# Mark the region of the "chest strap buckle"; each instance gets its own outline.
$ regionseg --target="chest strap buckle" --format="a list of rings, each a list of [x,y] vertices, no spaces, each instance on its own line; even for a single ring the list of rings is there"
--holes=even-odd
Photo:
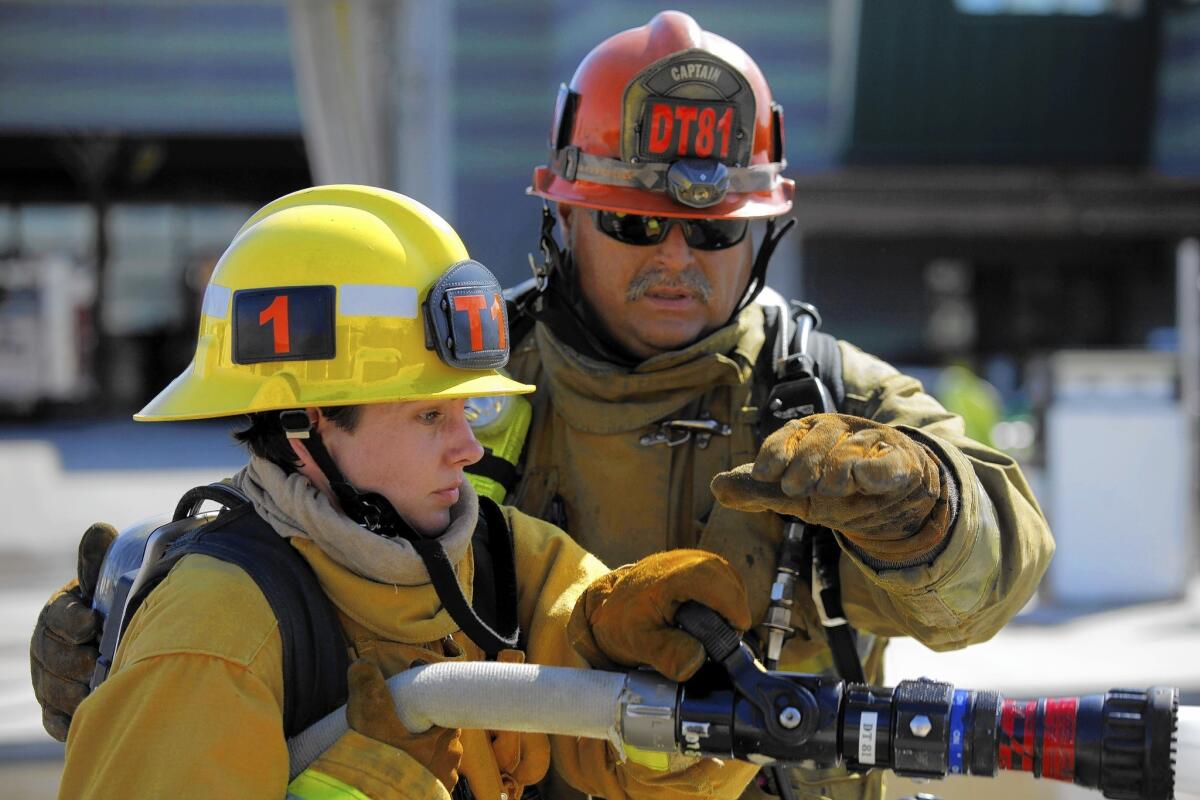
[[[702,449],[706,448],[714,435],[726,437],[732,435],[732,428],[727,424],[706,417],[699,419],[686,419],[668,420],[661,422],[655,432],[643,435],[639,441],[640,446],[666,445],[670,449],[686,443],[694,436],[698,447]]]

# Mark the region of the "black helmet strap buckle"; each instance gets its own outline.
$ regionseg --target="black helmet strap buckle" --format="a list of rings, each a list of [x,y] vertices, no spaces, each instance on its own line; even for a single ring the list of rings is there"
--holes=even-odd
[[[561,272],[564,259],[564,252],[555,238],[553,233],[556,223],[556,219],[547,202],[543,200],[538,248],[541,257],[540,264],[535,258],[533,254],[529,253],[529,263],[534,277],[535,287],[539,296],[548,288],[552,275]]]

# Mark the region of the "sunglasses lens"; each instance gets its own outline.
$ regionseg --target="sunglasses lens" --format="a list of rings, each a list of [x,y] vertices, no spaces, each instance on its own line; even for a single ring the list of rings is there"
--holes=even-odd
[[[748,229],[748,220],[730,220],[688,219],[648,216],[596,210],[593,215],[597,228],[610,237],[625,244],[644,246],[660,242],[674,223],[682,224],[686,243],[691,247],[703,250],[720,250],[736,245],[743,239]]]
[[[744,237],[748,228],[748,220],[730,220],[720,219],[714,220],[703,219],[684,221],[685,238],[690,247],[703,250],[719,250],[731,247],[739,243]]]
[[[635,245],[647,245],[656,243],[661,240],[665,231],[664,221],[660,218],[605,211],[598,211],[594,214],[597,227],[607,235],[623,243]]]

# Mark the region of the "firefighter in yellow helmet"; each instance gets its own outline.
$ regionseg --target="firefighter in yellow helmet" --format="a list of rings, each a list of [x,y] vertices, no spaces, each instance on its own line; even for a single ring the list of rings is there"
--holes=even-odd
[[[568,641],[567,624],[576,598],[589,590],[588,608],[621,607],[620,621],[576,619],[571,635],[587,639],[603,663],[648,664],[679,680],[699,667],[700,644],[669,628],[668,610],[687,599],[701,600],[744,628],[750,619],[740,578],[724,561],[708,553],[667,554],[612,573],[553,526],[478,497],[462,471],[483,455],[465,416],[466,397],[519,395],[532,389],[497,372],[509,356],[506,310],[494,276],[468,255],[451,227],[422,205],[389,191],[336,185],[297,192],[263,207],[240,231],[216,268],[207,291],[195,357],[188,369],[135,416],[145,422],[248,415],[252,423],[239,436],[252,450],[248,465],[224,484],[206,489],[227,495],[225,512],[174,544],[156,580],[132,596],[125,630],[106,679],[79,708],[71,728],[60,796],[399,798],[466,796],[517,798],[547,771],[552,751],[561,776],[580,790],[609,797],[737,796],[755,768],[707,759],[681,763],[669,781],[635,764],[615,765],[602,742],[533,734],[441,729],[411,734],[397,716],[383,678],[419,662],[489,658],[587,667]],[[345,702],[350,730],[290,783],[285,739]],[[485,549],[490,580],[476,581]]]

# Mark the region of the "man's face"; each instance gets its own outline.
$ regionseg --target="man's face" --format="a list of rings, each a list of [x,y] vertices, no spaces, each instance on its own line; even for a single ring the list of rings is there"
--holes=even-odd
[[[688,247],[680,225],[673,225],[662,242],[645,246],[624,244],[596,229],[588,209],[561,204],[558,211],[576,266],[583,295],[604,326],[609,337],[634,356],[643,359],[686,346],[726,323],[747,287],[752,263],[752,246],[749,234],[737,245],[724,250],[706,251]]]
[[[375,491],[387,498],[399,514],[418,532],[427,535],[441,534],[449,523],[449,509],[458,501],[465,467],[478,461],[484,450],[474,437],[464,413],[465,399],[454,399],[370,404],[362,406],[358,424],[352,432],[341,429],[312,409],[309,415],[318,414],[317,428],[331,456],[349,482],[361,491]],[[318,479],[317,486],[328,492],[328,483]]]

